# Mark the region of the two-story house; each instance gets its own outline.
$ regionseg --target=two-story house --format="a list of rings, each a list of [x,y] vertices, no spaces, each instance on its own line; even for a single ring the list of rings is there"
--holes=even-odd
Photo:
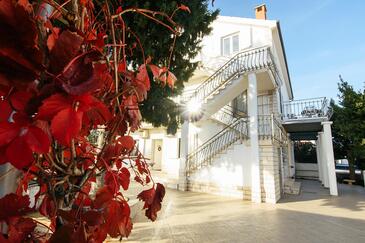
[[[325,187],[330,187],[331,195],[337,195],[337,187],[335,175],[331,133],[330,112],[326,98],[293,101],[293,93],[279,21],[266,20],[266,5],[256,7],[256,19],[220,16],[212,24],[213,29],[211,34],[203,38],[201,54],[197,57],[201,65],[194,75],[185,85],[184,94],[179,101],[184,108],[182,125],[175,136],[167,135],[165,128],[155,128],[146,124],[142,127],[141,131],[135,134],[140,149],[152,162],[154,170],[160,171],[158,177],[166,182],[168,186],[181,190],[199,191],[236,196],[257,202],[277,202],[286,189],[288,193],[299,190],[298,184],[294,182],[295,166],[293,144],[293,140],[308,139],[316,140],[319,159],[319,176]]]

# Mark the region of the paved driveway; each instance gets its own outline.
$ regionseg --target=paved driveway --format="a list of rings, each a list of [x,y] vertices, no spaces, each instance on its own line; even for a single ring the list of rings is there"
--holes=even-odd
[[[192,192],[180,192],[168,189],[163,205],[163,209],[159,214],[159,219],[154,223],[147,221],[142,214],[138,214],[135,218],[134,228],[127,242],[256,242],[293,242],[297,243],[308,242],[347,242],[365,243],[365,191],[363,187],[355,186],[339,186],[341,197],[332,197],[328,195],[328,191],[321,189],[318,182],[303,181],[302,192],[300,196],[292,196],[284,198],[277,205],[263,204],[256,204],[236,199]]]

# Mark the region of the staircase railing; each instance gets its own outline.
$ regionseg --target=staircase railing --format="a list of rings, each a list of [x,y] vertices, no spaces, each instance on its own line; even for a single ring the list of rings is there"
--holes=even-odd
[[[198,169],[211,164],[213,158],[218,154],[226,149],[234,143],[239,140],[243,141],[248,138],[248,122],[247,118],[238,118],[235,122],[218,133],[194,151],[187,156],[186,171],[188,175]]]
[[[249,71],[253,71],[258,70],[264,68],[270,68],[274,66],[274,63],[270,49],[270,47],[261,47],[241,52],[237,54],[233,57],[213,74],[209,78],[196,88],[196,90],[191,94],[187,96],[183,96],[182,99],[183,102],[187,102],[192,99],[194,99],[198,102],[203,102],[207,98],[213,94],[227,83],[233,79],[238,77],[244,73]]]

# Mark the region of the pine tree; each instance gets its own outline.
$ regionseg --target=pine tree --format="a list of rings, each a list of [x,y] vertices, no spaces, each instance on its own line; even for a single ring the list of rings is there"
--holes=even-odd
[[[335,155],[343,157],[346,156],[349,162],[350,168],[350,174],[351,180],[355,178],[354,164],[356,164],[364,169],[365,165],[360,164],[365,160],[365,90],[361,91],[355,91],[351,85],[346,82],[340,77],[340,81],[338,85],[339,93],[339,106],[333,102],[330,103],[334,111],[334,113],[332,117]]]

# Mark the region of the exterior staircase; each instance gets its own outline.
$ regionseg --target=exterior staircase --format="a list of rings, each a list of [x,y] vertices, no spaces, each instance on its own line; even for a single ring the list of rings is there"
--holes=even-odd
[[[200,85],[196,88],[194,92],[182,96],[182,103],[186,104],[192,102],[201,104],[201,110],[205,112],[198,119],[207,119],[232,100],[232,98],[237,97],[245,88],[244,86],[243,75],[252,72],[260,70],[270,70],[275,78],[277,77],[276,67],[269,47],[262,47],[240,52],[233,57]]]
[[[226,150],[238,141],[242,142],[248,138],[248,122],[247,118],[238,118],[233,122],[215,135],[188,155],[187,158],[186,168],[187,176],[197,170],[206,166],[210,165],[215,157]]]
[[[251,72],[265,69],[271,71],[274,77],[277,77],[276,73],[276,69],[271,52],[269,47],[262,47],[249,50],[239,53],[232,58],[200,85],[196,88],[194,92],[182,97],[182,102],[186,104],[193,101],[193,104],[200,104],[201,108],[201,115],[195,115],[195,121],[209,118],[225,126],[225,128],[206,141],[206,142],[190,153],[187,157],[186,170],[187,176],[196,171],[211,164],[214,159],[220,154],[225,152],[229,148],[237,142],[241,143],[249,138],[248,125],[248,118],[236,114],[234,115],[233,109],[228,105],[232,100],[243,92],[245,83],[243,79],[243,75]]]

